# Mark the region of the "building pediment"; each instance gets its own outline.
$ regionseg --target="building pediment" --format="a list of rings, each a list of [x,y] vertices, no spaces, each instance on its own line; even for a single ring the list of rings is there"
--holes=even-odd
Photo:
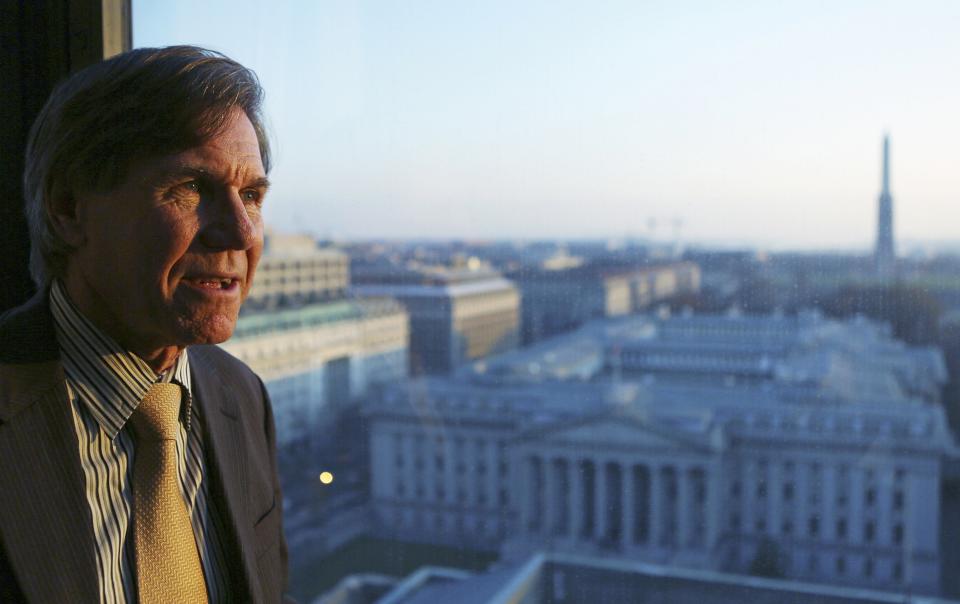
[[[531,431],[525,435],[524,441],[545,445],[576,448],[610,448],[610,449],[659,452],[678,451],[697,451],[708,452],[711,448],[711,439],[708,434],[688,434],[679,430],[648,424],[642,419],[610,415],[584,419]]]

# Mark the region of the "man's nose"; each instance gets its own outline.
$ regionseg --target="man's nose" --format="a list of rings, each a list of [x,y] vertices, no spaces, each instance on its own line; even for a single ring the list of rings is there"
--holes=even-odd
[[[258,235],[257,218],[244,203],[237,191],[225,191],[220,194],[210,203],[206,204],[201,220],[200,240],[207,248],[218,249],[247,250],[255,244]]]

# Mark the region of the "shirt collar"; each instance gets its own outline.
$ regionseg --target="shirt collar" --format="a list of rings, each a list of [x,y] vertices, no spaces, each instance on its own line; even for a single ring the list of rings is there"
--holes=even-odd
[[[93,325],[72,303],[60,281],[55,280],[50,291],[50,306],[54,319],[65,373],[78,397],[111,439],[116,437],[151,386],[156,383],[171,382],[180,384],[184,391],[181,415],[189,433],[192,414],[191,384],[188,355],[186,348],[178,355],[173,368],[158,376],[145,361],[132,352],[125,350],[114,340]]]

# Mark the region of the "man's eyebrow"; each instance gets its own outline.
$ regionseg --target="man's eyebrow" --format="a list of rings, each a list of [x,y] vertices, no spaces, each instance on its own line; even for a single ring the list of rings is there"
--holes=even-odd
[[[265,190],[271,186],[271,182],[269,180],[266,176],[262,176],[257,178],[248,185],[257,188],[261,188]]]
[[[167,179],[174,179],[189,176],[199,178],[211,178],[211,172],[205,168],[189,164],[177,164],[164,174]],[[254,179],[243,186],[250,187],[268,189],[272,184],[266,176],[261,176]]]
[[[161,172],[163,179],[175,179],[190,176],[207,178],[210,176],[210,172],[204,168],[188,164],[175,164],[166,169]]]

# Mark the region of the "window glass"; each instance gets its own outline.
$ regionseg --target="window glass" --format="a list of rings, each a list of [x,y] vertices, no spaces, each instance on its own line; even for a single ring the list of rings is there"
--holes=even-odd
[[[302,601],[400,595],[444,602],[509,593],[518,601],[632,601],[654,589],[670,601],[711,602],[721,582],[741,596],[810,603],[855,586],[872,602],[894,593],[960,597],[960,487],[955,432],[960,420],[960,256],[958,79],[960,5],[950,2],[875,3],[531,2],[133,1],[135,46],[195,44],[225,53],[259,73],[276,154],[265,210],[266,250],[235,334],[224,346],[259,373],[273,397],[293,595]]]

